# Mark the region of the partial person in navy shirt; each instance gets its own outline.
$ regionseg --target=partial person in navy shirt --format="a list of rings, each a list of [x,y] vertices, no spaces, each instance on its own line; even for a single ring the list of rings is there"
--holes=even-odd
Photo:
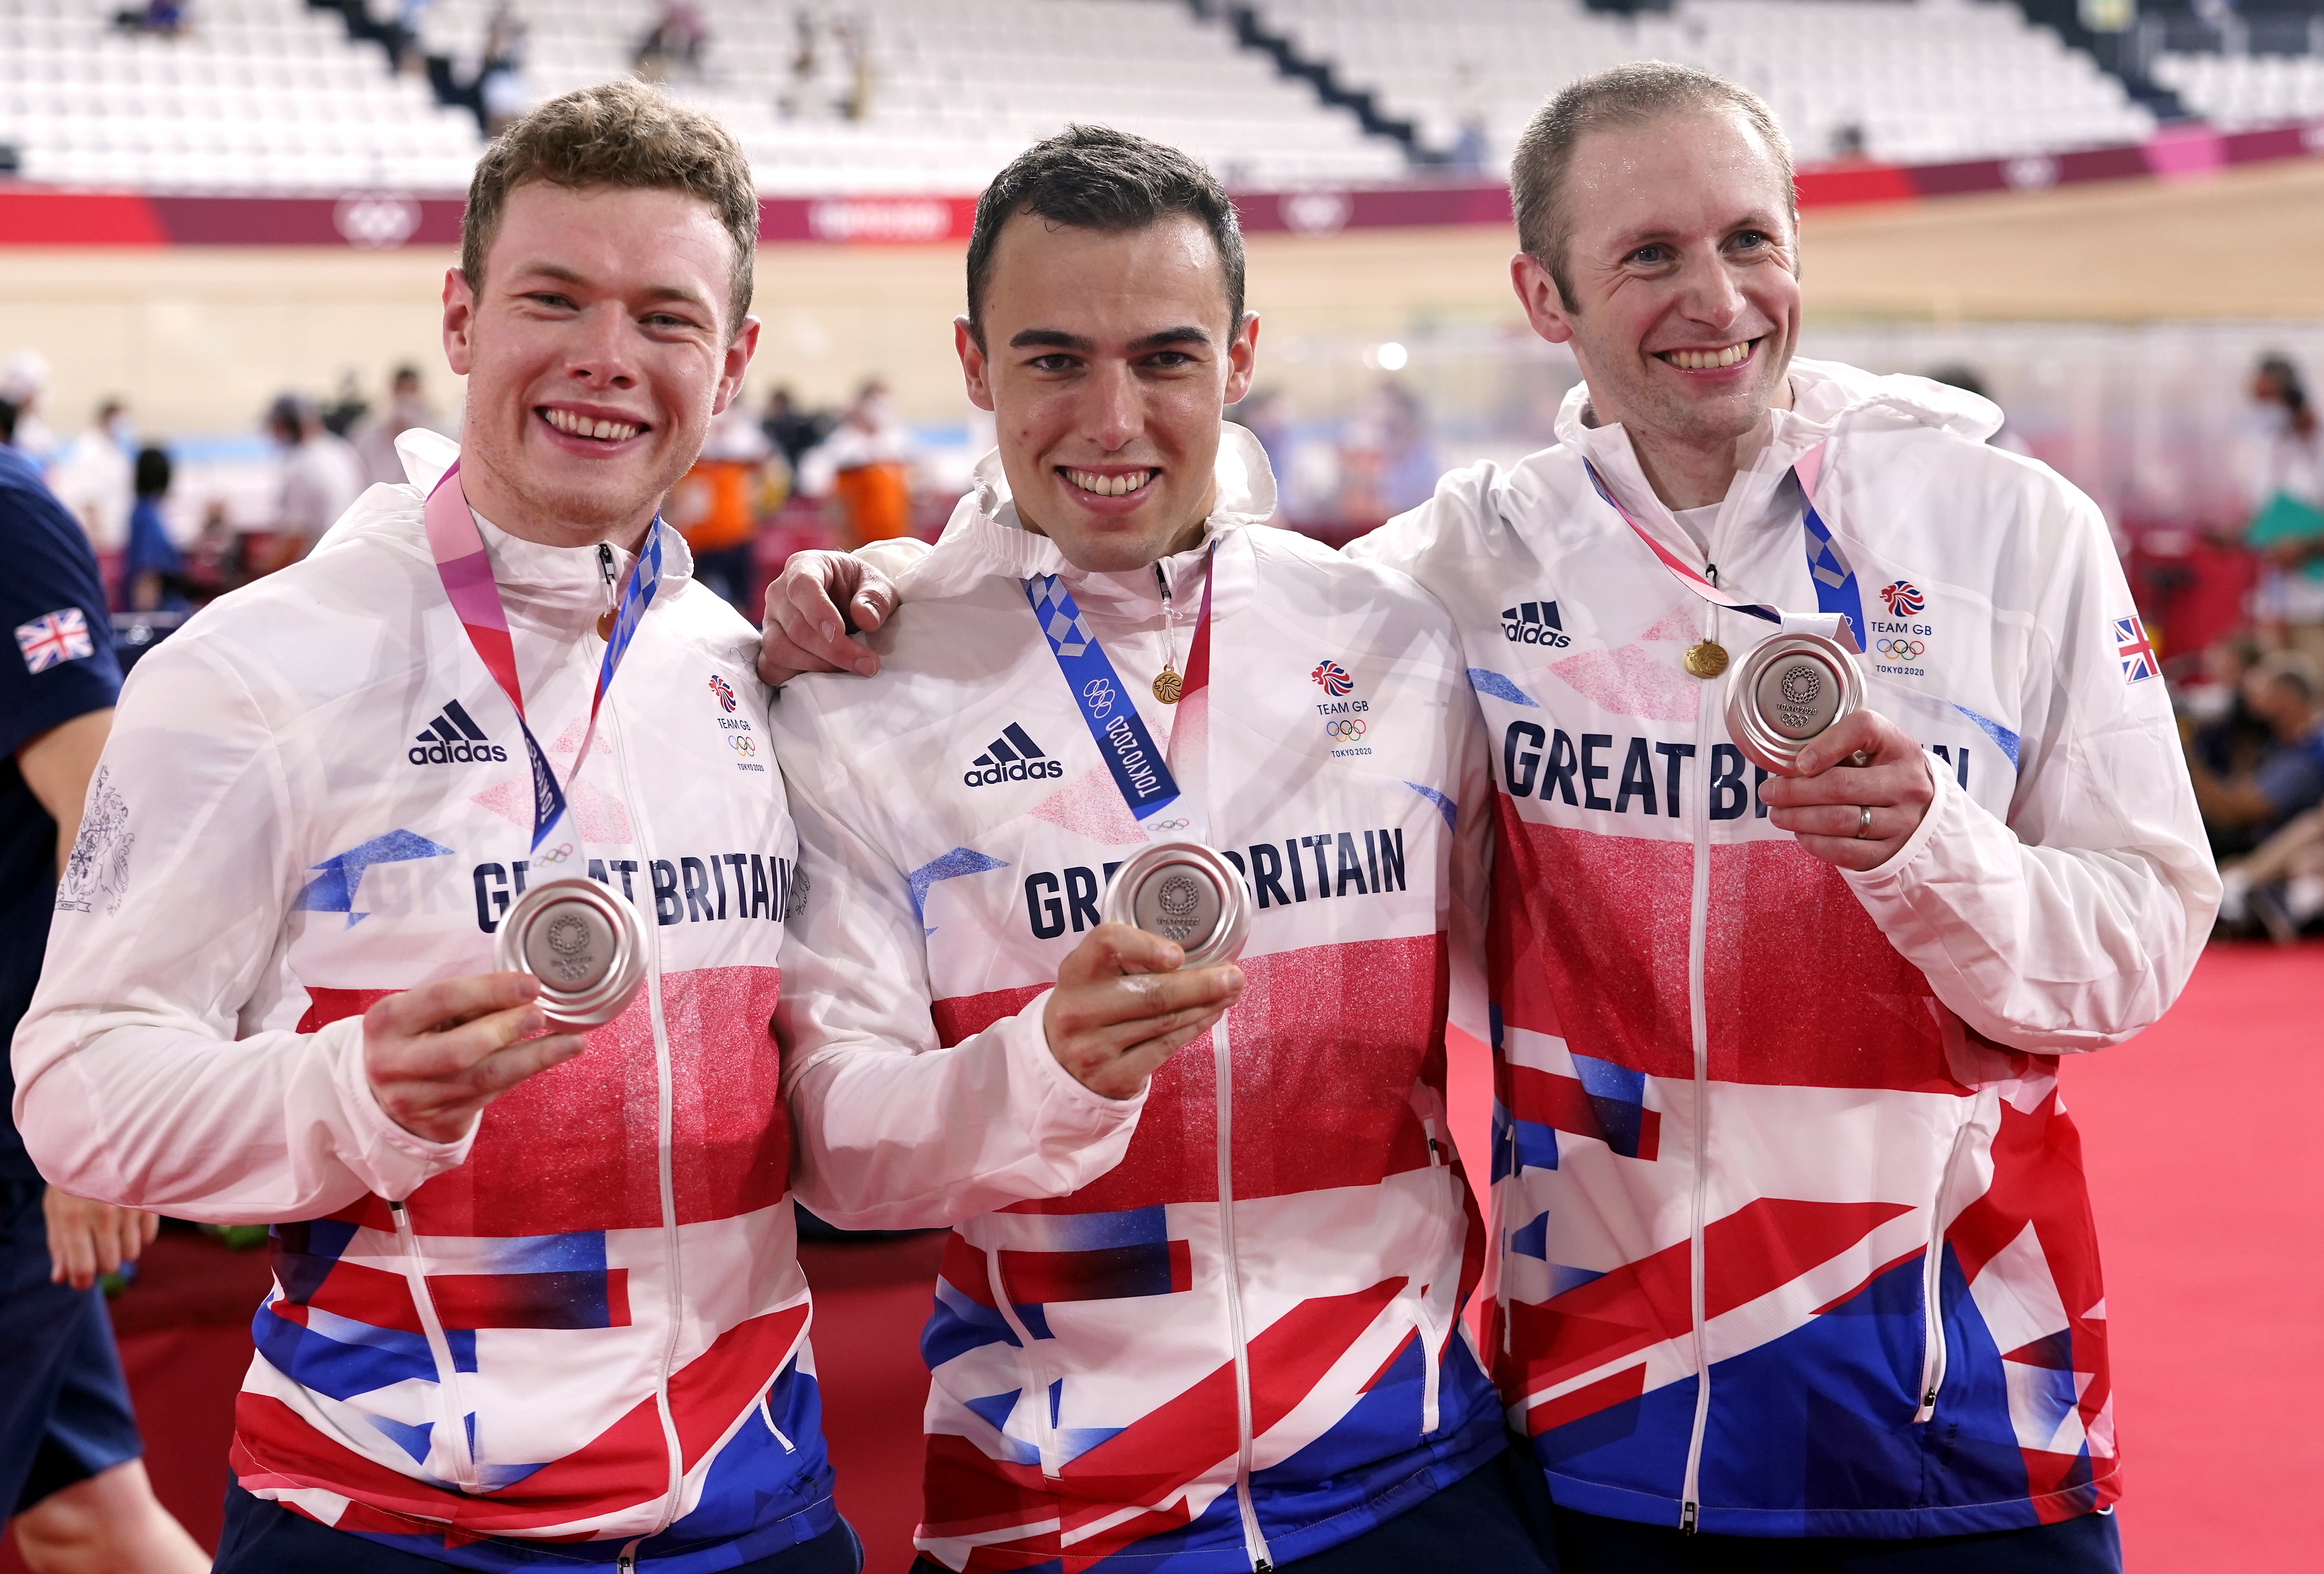
[[[46,1188],[13,1122],[14,1080],[5,1082],[13,1117],[0,1125],[0,1503],[12,1520],[21,1557],[36,1574],[89,1569],[196,1574],[209,1560],[154,1497],[141,1459],[142,1447],[97,1277],[135,1257],[159,1222],[151,1215],[70,1197]],[[97,562],[85,534],[23,455],[0,446],[0,625],[13,631],[13,644],[0,649],[0,1034],[10,1039],[34,991],[60,878],[83,815],[121,681]],[[106,792],[100,778],[87,813],[106,814]]]

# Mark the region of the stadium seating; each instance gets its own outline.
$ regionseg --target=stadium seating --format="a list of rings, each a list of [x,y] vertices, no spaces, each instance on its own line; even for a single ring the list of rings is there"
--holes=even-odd
[[[2304,55],[2170,52],[2157,57],[2151,69],[2155,79],[2174,91],[2190,111],[2227,131],[2324,116],[2324,56]]]
[[[1464,0],[1461,5],[1416,8],[1402,0],[1256,0],[1263,22],[1309,57],[1333,61],[1342,86],[1372,91],[1382,113],[1414,120],[1424,147],[1449,152],[1471,123],[1482,131],[1484,166],[1500,173],[1523,124],[1547,94],[1573,78],[1627,60],[1652,57],[1698,65],[1734,78],[1766,97],[1789,131],[1802,163],[1817,163],[1843,147],[1849,128],[1860,134],[1862,154],[1886,161],[1928,162],[2142,140],[2154,122],[2087,56],[2070,50],[2054,33],[2030,26],[2015,5],[1956,0],[1915,4],[1852,0],[1680,0],[1670,11],[1622,17],[1588,11],[1576,0]]]

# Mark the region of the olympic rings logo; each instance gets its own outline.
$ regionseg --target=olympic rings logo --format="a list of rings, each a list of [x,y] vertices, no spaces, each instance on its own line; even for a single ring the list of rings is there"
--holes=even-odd
[[[535,865],[546,865],[553,867],[567,861],[573,856],[576,850],[571,842],[558,844],[551,849],[535,853],[530,861]]]
[[[731,733],[726,735],[728,743],[734,751],[745,757],[754,756],[756,750],[755,741],[749,734]]]
[[[1148,823],[1150,828],[1164,831],[1184,831],[1191,828],[1191,820],[1185,818],[1176,818],[1166,820],[1151,821]]]
[[[1091,714],[1102,719],[1110,715],[1113,706],[1115,693],[1111,683],[1105,677],[1091,678],[1084,686],[1082,693]]]
[[[1361,719],[1343,718],[1324,723],[1323,730],[1326,738],[1340,741],[1352,741],[1366,735],[1366,724]]]
[[[1875,642],[1877,654],[1906,660],[1918,660],[1924,655],[1928,648],[1923,641],[1917,640],[1884,638]]]

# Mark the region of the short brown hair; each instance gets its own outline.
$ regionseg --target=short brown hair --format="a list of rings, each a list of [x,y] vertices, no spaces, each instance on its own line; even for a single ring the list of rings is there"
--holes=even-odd
[[[1747,88],[1712,73],[1661,60],[1624,64],[1576,80],[1559,91],[1536,112],[1518,141],[1512,161],[1511,196],[1521,246],[1550,273],[1568,310],[1573,310],[1568,253],[1573,227],[1563,205],[1563,186],[1576,147],[1585,134],[1604,128],[1638,126],[1672,114],[1702,109],[1736,111],[1764,139],[1782,171],[1787,207],[1796,222],[1797,206],[1789,143],[1768,105]]]
[[[485,257],[497,234],[509,194],[522,183],[543,181],[567,188],[663,189],[687,192],[710,203],[735,245],[730,285],[730,334],[739,331],[752,299],[760,207],[747,158],[731,133],[708,115],[678,104],[643,83],[625,79],[581,88],[540,105],[504,130],[491,143],[474,171],[463,220],[461,268],[472,290],[481,288]]]

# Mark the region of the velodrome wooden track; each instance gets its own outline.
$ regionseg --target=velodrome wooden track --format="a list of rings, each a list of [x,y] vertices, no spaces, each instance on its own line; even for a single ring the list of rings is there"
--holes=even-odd
[[[1821,321],[2106,320],[2324,317],[2324,158],[2251,167],[2202,181],[2102,183],[2049,191],[1810,210],[1804,252],[1811,318]],[[0,349],[34,345],[56,365],[51,419],[75,428],[101,394],[125,393],[147,431],[246,430],[268,399],[284,388],[327,391],[349,369],[372,388],[398,360],[428,367],[440,402],[450,402],[437,335],[437,305],[448,250],[9,248],[0,235]],[[867,371],[887,374],[908,416],[949,420],[963,410],[948,324],[962,302],[961,248],[945,246],[784,245],[761,250],[756,309],[767,325],[753,386],[788,382],[811,401],[842,398]],[[1393,338],[1427,325],[1499,326],[1521,333],[1505,272],[1514,237],[1501,226],[1254,237],[1250,301],[1263,315],[1262,349],[1308,337]]]

